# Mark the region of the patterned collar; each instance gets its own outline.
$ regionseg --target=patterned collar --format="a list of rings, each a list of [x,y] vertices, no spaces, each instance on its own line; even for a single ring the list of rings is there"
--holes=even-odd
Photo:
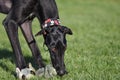
[[[44,28],[55,25],[60,25],[60,23],[59,19],[53,19],[51,18],[50,20],[50,18],[46,20],[45,21],[42,26]]]

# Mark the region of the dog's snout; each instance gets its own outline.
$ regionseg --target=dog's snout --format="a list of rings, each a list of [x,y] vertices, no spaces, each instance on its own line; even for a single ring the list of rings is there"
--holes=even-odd
[[[62,75],[66,74],[68,73],[64,70],[60,70],[59,72],[58,70],[58,75],[60,76],[64,76]]]

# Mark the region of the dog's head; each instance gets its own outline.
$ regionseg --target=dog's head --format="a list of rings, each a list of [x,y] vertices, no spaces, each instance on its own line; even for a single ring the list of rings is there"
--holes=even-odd
[[[56,69],[57,73],[57,74],[61,76],[67,73],[66,68],[65,70],[64,55],[67,45],[66,34],[72,35],[72,33],[71,29],[67,28],[68,27],[57,25],[56,27],[55,25],[53,26],[47,27],[43,29],[35,35],[43,35],[43,38],[44,36],[46,46],[47,46],[50,53],[50,55],[53,67]]]

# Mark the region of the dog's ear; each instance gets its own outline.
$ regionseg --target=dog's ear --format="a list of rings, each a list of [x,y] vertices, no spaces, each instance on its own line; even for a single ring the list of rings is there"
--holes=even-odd
[[[45,35],[49,33],[49,28],[45,28],[41,30],[34,36],[42,35]]]
[[[16,76],[20,78],[20,76],[21,72],[19,68],[17,66],[16,71]]]
[[[66,27],[67,26],[62,26],[63,28],[64,33],[67,34],[72,35],[73,33],[71,29]]]
[[[31,63],[29,63],[29,67],[34,73],[35,71],[35,70]]]
[[[41,30],[36,34],[34,35],[36,36],[44,34],[44,30],[43,29]]]
[[[16,69],[16,73],[20,73],[20,69],[17,67]]]

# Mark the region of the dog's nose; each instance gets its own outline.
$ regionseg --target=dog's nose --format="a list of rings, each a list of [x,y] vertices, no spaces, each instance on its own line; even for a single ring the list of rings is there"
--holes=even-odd
[[[66,71],[62,70],[61,69],[58,73],[59,76],[64,76],[62,75],[66,74]]]

